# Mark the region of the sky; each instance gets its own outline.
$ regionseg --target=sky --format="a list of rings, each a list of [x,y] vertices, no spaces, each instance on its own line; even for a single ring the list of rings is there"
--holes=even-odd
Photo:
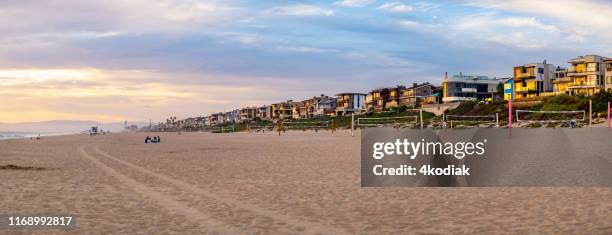
[[[249,106],[259,106],[290,99],[299,100],[322,94],[332,95],[342,92],[367,92],[378,87],[427,82],[440,85],[445,72],[510,78],[513,66],[544,61],[566,67],[568,60],[580,55],[593,54],[612,57],[612,0],[577,1],[573,0],[537,1],[406,1],[382,0],[292,1],[262,0],[255,1],[237,0],[210,1],[198,0],[134,0],[76,1],[0,0],[0,122],[12,123],[51,120],[95,120],[101,122],[163,120],[171,115],[180,118],[192,117]]]

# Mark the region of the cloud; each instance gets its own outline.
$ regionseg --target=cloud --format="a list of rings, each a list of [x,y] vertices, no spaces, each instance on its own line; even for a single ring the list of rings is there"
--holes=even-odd
[[[337,5],[347,7],[361,7],[369,4],[375,1],[373,0],[341,0],[343,1],[338,1],[334,2],[334,5]]]
[[[15,34],[23,34],[34,32],[38,34],[52,32],[119,32],[142,33],[179,32],[192,31],[198,27],[212,27],[230,20],[241,10],[224,1],[170,0],[152,1],[140,0],[127,1],[115,0],[100,1],[88,0],[76,1],[62,0],[43,2],[30,0],[18,1],[9,0],[0,4],[0,18],[7,19],[20,19],[16,21],[6,20],[0,22],[0,29],[5,37]]]
[[[531,49],[543,48],[557,44],[568,39],[566,36],[572,33],[565,32],[555,25],[544,23],[535,17],[529,17],[511,16],[513,17],[500,16],[496,14],[487,13],[485,14],[478,14],[466,16],[455,20],[451,26],[451,30],[458,34],[462,32],[465,34],[482,41],[487,41],[520,48]]]
[[[378,9],[385,10],[396,13],[407,13],[412,11],[415,9],[411,6],[403,4],[400,2],[389,2],[391,3],[386,3],[378,7]]]
[[[203,78],[204,74],[170,74],[154,71],[106,70],[89,68],[82,69],[0,69],[0,100],[3,100],[0,110],[4,114],[0,120],[6,122],[25,121],[38,121],[58,118],[69,119],[68,114],[75,113],[72,117],[77,118],[85,115],[101,121],[142,120],[153,117],[160,118],[168,115],[168,110],[174,110],[176,116],[187,116],[200,115],[204,112],[213,112],[228,106],[250,102],[267,84],[266,79],[260,79],[256,82],[214,84],[213,80],[246,80],[242,78],[228,78],[209,74],[211,83],[203,82],[184,83],[186,82],[169,83],[165,78],[171,76],[180,76],[192,79]],[[46,114],[47,116],[22,117],[17,120],[19,114],[32,113]],[[172,107],[186,107],[182,105],[190,107],[208,107],[202,108],[178,110]],[[155,108],[147,110],[135,107],[151,106]],[[268,87],[267,90],[273,91],[276,89]],[[283,82],[278,82],[279,86],[283,86]]]
[[[326,9],[316,6],[312,5],[300,4],[295,5],[281,6],[270,9],[267,11],[271,14],[277,15],[298,16],[330,16],[334,14],[333,10]]]
[[[280,50],[293,52],[306,53],[318,53],[333,52],[336,50],[322,49],[323,48],[310,47],[290,46],[277,46],[279,47],[275,47]]]
[[[410,69],[413,71],[420,71],[430,69],[432,65],[399,57],[400,56],[394,56],[383,53],[377,52],[349,52],[344,54],[344,57],[354,60],[365,62],[366,64],[384,68],[397,68]]]
[[[551,1],[531,1],[525,0],[503,1],[495,1],[480,0],[469,2],[468,5],[488,9],[493,9],[524,14],[528,14],[534,17],[548,18],[557,21],[559,25],[562,25],[563,30],[569,33],[573,37],[585,38],[590,36],[602,39],[612,40],[612,24],[610,20],[610,15],[612,15],[612,4],[608,1],[598,1],[594,0],[576,1],[567,0]]]

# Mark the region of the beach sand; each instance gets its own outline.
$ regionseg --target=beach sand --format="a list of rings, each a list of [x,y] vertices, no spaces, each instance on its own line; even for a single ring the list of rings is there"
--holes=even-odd
[[[198,234],[205,233],[228,234],[312,234],[483,233],[612,234],[612,188],[360,188],[360,137],[352,137],[345,131],[331,132],[288,132],[280,137],[273,133],[258,134],[160,133],[162,144],[143,144],[146,133],[112,134],[101,136],[75,135],[44,138],[40,140],[21,139],[0,141],[0,165],[42,167],[46,169],[0,169],[0,214],[76,214],[77,227],[71,230],[49,229],[0,230],[0,233],[25,234],[75,233],[86,234],[124,233],[129,234]]]

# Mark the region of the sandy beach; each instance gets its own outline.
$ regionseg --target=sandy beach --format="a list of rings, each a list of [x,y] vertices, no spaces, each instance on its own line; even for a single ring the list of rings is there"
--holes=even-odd
[[[0,230],[0,233],[23,234],[73,233],[77,234],[203,234],[386,234],[409,233],[420,234],[451,233],[612,234],[612,188],[360,188],[360,137],[351,137],[347,132],[297,132],[288,132],[280,137],[273,133],[261,134],[159,133],[163,142],[159,144],[143,144],[146,133],[112,134],[101,136],[77,135],[0,141],[0,165],[35,167],[31,169],[0,169],[0,206],[2,214],[75,214],[78,226],[71,230],[42,229]]]

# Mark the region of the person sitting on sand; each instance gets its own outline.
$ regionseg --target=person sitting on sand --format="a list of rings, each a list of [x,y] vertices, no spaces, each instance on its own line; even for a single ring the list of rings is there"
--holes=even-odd
[[[161,143],[161,139],[160,136],[157,136],[157,143]]]
[[[151,142],[152,139],[151,139],[148,135],[145,139],[144,143],[146,144]]]
[[[151,143],[158,143],[158,140],[156,136],[155,135],[152,139]]]

